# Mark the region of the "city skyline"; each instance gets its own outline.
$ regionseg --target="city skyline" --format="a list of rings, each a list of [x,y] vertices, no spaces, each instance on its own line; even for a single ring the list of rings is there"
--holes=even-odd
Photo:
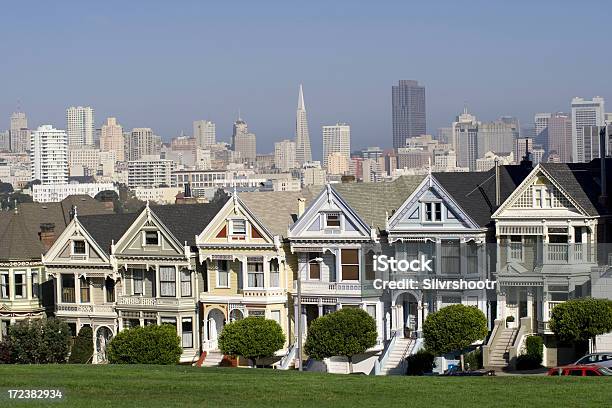
[[[219,5],[204,6],[186,3],[179,9],[160,5],[156,10],[121,4],[121,13],[114,13],[118,4],[93,5],[77,22],[73,17],[81,8],[62,5],[54,12],[44,3],[33,9],[17,3],[3,10],[1,32],[21,40],[0,45],[4,55],[21,55],[20,64],[3,64],[0,74],[9,78],[0,101],[0,130],[9,129],[8,118],[19,104],[32,123],[30,128],[47,123],[64,129],[65,109],[70,106],[92,106],[96,112],[96,127],[100,126],[106,117],[116,117],[125,128],[150,127],[166,141],[184,131],[189,134],[193,121],[206,117],[217,124],[217,140],[228,141],[238,107],[258,138],[258,150],[271,152],[274,142],[293,137],[295,124],[295,88],[302,82],[306,88],[313,155],[320,158],[322,146],[319,128],[340,121],[351,123],[353,146],[391,146],[390,87],[400,79],[415,79],[427,89],[427,132],[435,135],[437,127],[448,127],[465,102],[481,120],[494,120],[503,115],[517,116],[523,124],[531,123],[536,112],[569,111],[569,103],[574,96],[612,98],[612,84],[606,79],[610,56],[597,53],[605,47],[604,27],[596,20],[604,3],[593,1],[578,8],[549,8],[547,2],[529,5],[529,14],[521,7],[503,8],[504,18],[490,19],[499,14],[499,6],[478,2],[476,7],[461,5],[350,5],[339,3],[327,6],[319,23],[314,18],[320,14],[316,5],[264,5],[240,4],[243,13],[236,15],[231,7]],[[77,61],[69,49],[56,46],[69,40],[76,46],[87,40],[89,44]],[[41,60],[54,60],[53,67],[35,62],[17,49],[37,49]],[[567,59],[560,49],[573,49],[579,43],[584,54],[594,58]],[[216,28],[232,20],[242,29],[214,36]],[[53,33],[43,21],[51,14],[64,29]],[[114,65],[100,55],[105,48],[125,63]],[[448,65],[447,61],[467,56],[478,63]],[[343,13],[341,26],[325,27],[325,22]],[[278,32],[301,33],[300,47],[296,47],[292,35],[278,36]],[[590,28],[586,31],[568,29],[578,19]],[[471,28],[459,23],[469,14],[478,24]],[[127,26],[132,30],[135,25],[143,30],[123,39]],[[410,25],[400,24],[407,12],[415,17]],[[420,41],[404,42],[411,34],[419,33]],[[206,14],[211,24],[194,24]],[[175,63],[191,52],[188,64]],[[235,62],[249,59],[249,70]],[[196,47],[205,51],[199,56],[192,54]],[[24,14],[31,24],[21,24]],[[470,46],[457,48],[456,41]],[[410,56],[398,51],[410,49]]]

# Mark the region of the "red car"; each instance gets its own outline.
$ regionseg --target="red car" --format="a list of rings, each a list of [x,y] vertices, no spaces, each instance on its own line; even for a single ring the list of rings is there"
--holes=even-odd
[[[567,365],[569,366],[564,366],[552,368],[548,371],[547,375],[550,376],[612,376],[612,371],[606,368],[595,365]]]

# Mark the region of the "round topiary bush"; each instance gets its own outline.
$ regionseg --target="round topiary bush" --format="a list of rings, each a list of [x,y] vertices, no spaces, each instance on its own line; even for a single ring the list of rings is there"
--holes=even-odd
[[[149,364],[170,365],[179,363],[182,352],[182,348],[175,327],[171,325],[150,325],[143,327],[137,327],[124,330],[111,340],[108,346],[107,353],[109,362],[113,364]]]
[[[423,327],[423,331],[426,349],[437,355],[440,355],[456,351],[460,351],[466,348],[476,341],[484,339],[487,335],[488,331],[487,326],[487,320],[483,312],[476,307],[459,304],[443,307],[438,311],[428,315]]]
[[[91,359],[93,355],[93,332],[91,326],[83,326],[80,330],[76,338],[72,347],[70,356],[68,362],[72,364],[82,364],[91,363]]]
[[[276,321],[257,317],[249,317],[227,324],[219,337],[219,347],[223,354],[231,356],[240,356],[245,358],[256,365],[258,359],[271,356],[284,345],[285,337],[280,326]]]

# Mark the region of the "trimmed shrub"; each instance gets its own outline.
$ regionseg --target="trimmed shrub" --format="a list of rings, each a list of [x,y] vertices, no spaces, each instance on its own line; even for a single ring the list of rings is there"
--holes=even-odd
[[[182,353],[182,347],[174,325],[164,325],[159,326],[155,325],[151,325],[143,327],[137,327],[124,330],[112,339],[108,346],[107,353],[109,362],[115,364],[150,364],[167,365],[178,364]]]
[[[235,357],[240,356],[249,360],[251,364],[256,365],[258,359],[271,356],[284,345],[285,337],[280,326],[276,321],[257,317],[249,317],[227,324],[220,335],[218,341],[220,350],[226,355]]]
[[[542,363],[543,357],[543,339],[539,336],[529,336],[526,340],[526,353],[517,357],[516,368],[519,370],[527,370],[540,368]]]
[[[54,318],[44,318],[42,319],[23,320],[14,325],[10,326],[9,331],[10,352],[12,360],[17,363],[26,364],[65,363],[70,349],[70,330],[68,326],[64,321]]]
[[[376,322],[366,311],[356,308],[344,308],[316,319],[310,325],[305,346],[305,351],[309,356],[319,360],[336,356],[342,356],[347,357],[349,364],[349,371],[352,372],[353,356],[364,353],[369,348],[375,346],[377,337]]]
[[[423,349],[412,355],[407,358],[407,375],[423,375],[426,373],[432,372],[434,365],[434,360],[435,356],[430,352],[424,349]]]
[[[486,316],[478,308],[459,304],[455,304],[440,309],[439,311],[429,314],[423,326],[423,332],[425,340],[425,348],[435,354],[440,355],[465,349],[474,342],[485,338],[488,332]]]
[[[551,317],[549,322],[550,328],[563,342],[573,342],[586,341],[591,339],[598,335],[606,334],[612,330],[612,300],[589,298],[580,298],[566,301],[556,306],[552,310]]]
[[[5,338],[1,343],[0,341],[0,364],[10,364],[14,363],[14,361],[12,355],[12,346],[9,339]]]
[[[87,326],[83,326],[79,332],[72,347],[70,356],[68,362],[74,364],[82,364],[91,363],[91,359],[93,355],[93,332],[91,327]]]

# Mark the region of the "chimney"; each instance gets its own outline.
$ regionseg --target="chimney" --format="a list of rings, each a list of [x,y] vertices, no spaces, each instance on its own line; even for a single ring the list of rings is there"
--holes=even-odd
[[[56,240],[55,227],[55,223],[41,223],[40,226],[39,238],[43,245],[46,253]]]
[[[500,175],[499,160],[497,157],[495,160],[495,204],[496,208],[500,206],[501,196]]]
[[[600,173],[601,193],[599,197],[599,203],[603,206],[607,206],[607,185],[606,162],[606,126],[602,126],[600,129],[599,138],[600,160]]]
[[[299,198],[298,199],[298,214],[297,212],[298,218],[301,217],[305,210],[305,199],[301,197]]]

